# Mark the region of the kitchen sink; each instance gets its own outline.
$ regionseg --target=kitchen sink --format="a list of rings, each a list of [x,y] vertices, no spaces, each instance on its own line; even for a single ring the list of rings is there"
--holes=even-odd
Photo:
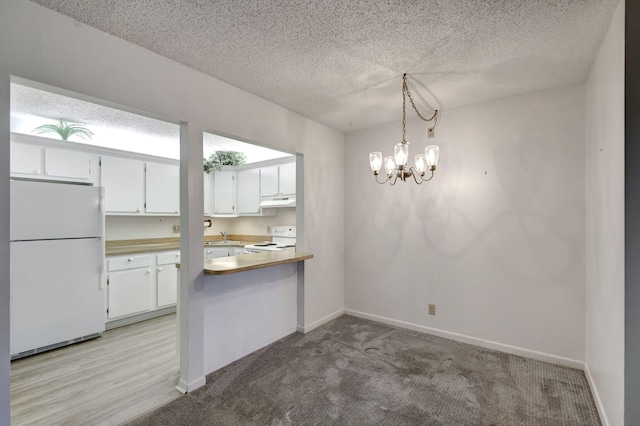
[[[208,246],[229,245],[244,245],[243,241],[238,241],[228,240],[226,241],[213,241],[205,242],[205,245]]]

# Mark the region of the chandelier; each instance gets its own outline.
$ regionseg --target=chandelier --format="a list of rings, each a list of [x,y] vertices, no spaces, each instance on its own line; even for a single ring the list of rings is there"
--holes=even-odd
[[[428,128],[427,134],[429,138],[434,137],[434,130],[437,123],[438,115],[437,109],[430,118],[426,118],[419,112],[409,91],[406,78],[407,74],[403,74],[402,95],[403,99],[402,108],[402,141],[394,146],[394,156],[387,156],[383,158],[382,153],[377,151],[370,153],[369,158],[371,168],[377,182],[383,184],[388,182],[394,186],[398,179],[405,182],[412,177],[417,184],[431,180],[434,175],[439,157],[439,147],[436,145],[431,145],[426,147],[424,152],[415,156],[415,166],[407,167],[409,141],[406,140],[406,98],[408,97],[412,106],[419,118],[426,122],[434,121],[433,127]],[[386,174],[386,178],[382,181],[379,180],[380,170],[383,163],[384,165]],[[427,169],[432,173],[427,179]]]

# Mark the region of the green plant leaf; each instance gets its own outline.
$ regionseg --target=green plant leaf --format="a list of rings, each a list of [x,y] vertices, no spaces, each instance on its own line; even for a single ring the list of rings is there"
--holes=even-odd
[[[74,123],[69,123],[62,119],[60,119],[58,124],[47,124],[39,126],[33,129],[36,134],[51,133],[57,133],[61,138],[61,139],[66,141],[70,137],[75,135],[83,139],[91,139],[95,134],[83,125]]]
[[[222,167],[226,165],[230,166],[234,166],[246,163],[246,156],[242,152],[230,151],[217,151],[210,155],[208,159],[203,159],[203,163],[204,171],[209,174],[213,171],[220,171]]]

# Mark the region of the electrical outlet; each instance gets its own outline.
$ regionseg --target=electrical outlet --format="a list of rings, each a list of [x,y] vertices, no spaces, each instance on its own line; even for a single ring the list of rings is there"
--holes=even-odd
[[[428,138],[432,138],[435,137],[435,131],[433,127],[428,129]]]
[[[428,314],[431,315],[436,315],[436,305],[434,304],[429,304],[428,307]]]
[[[180,226],[176,225],[174,225],[173,228],[173,233],[178,234],[180,233]]]

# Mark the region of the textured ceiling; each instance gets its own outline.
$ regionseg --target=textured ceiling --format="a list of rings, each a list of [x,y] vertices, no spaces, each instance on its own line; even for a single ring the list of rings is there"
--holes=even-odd
[[[39,4],[179,62],[323,123],[344,131],[400,120],[402,73],[409,72],[409,85],[423,111],[428,112],[425,103],[443,110],[442,119],[446,120],[446,110],[515,95],[585,81],[610,21],[618,0],[471,0],[465,1],[353,0],[34,0]]]

